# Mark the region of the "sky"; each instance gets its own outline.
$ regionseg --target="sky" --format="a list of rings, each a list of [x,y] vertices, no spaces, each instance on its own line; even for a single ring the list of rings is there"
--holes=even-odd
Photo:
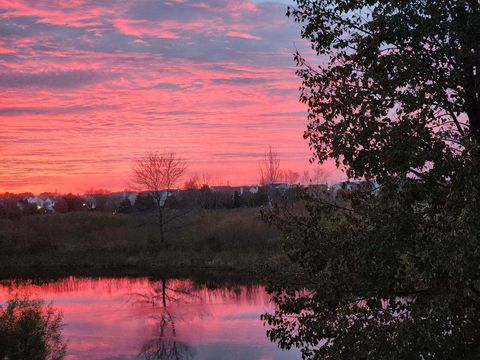
[[[289,2],[214,0],[134,0],[130,1],[58,0],[0,0],[0,188],[0,192],[42,191],[81,192],[92,188],[116,191],[128,188],[134,161],[150,151],[174,151],[188,161],[187,178],[195,173],[207,177],[212,184],[254,184],[258,182],[258,164],[267,148],[272,146],[280,155],[282,168],[299,172],[313,169],[308,161],[311,156],[307,141],[302,138],[306,125],[306,106],[298,102],[300,79],[295,75],[294,48],[307,51],[308,46],[300,38],[300,26],[284,15]]]

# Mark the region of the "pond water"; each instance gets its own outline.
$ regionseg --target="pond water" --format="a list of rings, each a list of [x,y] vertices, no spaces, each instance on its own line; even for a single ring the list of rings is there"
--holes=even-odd
[[[300,359],[299,352],[279,350],[266,336],[266,328],[260,318],[260,314],[273,310],[264,287],[260,285],[214,284],[200,284],[188,279],[107,278],[71,277],[52,281],[0,281],[0,302],[3,303],[14,295],[27,295],[33,299],[41,299],[63,312],[63,335],[67,342],[67,359],[219,359]]]

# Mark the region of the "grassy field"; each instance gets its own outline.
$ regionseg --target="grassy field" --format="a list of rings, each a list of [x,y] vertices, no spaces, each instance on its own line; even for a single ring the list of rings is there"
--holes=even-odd
[[[42,269],[130,269],[156,270],[164,268],[191,268],[252,270],[266,264],[280,264],[284,258],[281,254],[279,234],[260,220],[257,209],[247,208],[228,210],[197,210],[180,216],[167,227],[166,242],[159,244],[158,227],[152,214],[112,214],[89,212],[28,216],[13,220],[0,220],[0,272],[10,272],[17,273],[23,270]]]

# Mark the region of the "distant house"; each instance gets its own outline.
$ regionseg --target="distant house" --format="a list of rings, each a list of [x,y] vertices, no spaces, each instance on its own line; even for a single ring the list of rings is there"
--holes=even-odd
[[[53,212],[55,211],[54,206],[55,206],[55,202],[54,198],[48,197],[42,197],[32,196],[34,197],[29,197],[24,200],[23,204],[27,203],[34,206],[38,211]],[[20,201],[20,208],[24,209],[24,206]]]
[[[38,197],[28,197],[26,200],[28,204],[31,204],[36,206],[37,210],[41,210],[43,208],[44,204],[44,200]]]
[[[44,209],[48,212],[55,212],[55,200],[49,197],[44,200],[44,206],[43,204]]]

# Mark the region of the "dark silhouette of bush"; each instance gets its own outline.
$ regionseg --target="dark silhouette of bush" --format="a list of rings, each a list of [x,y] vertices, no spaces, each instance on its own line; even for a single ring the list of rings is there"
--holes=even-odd
[[[68,206],[68,211],[70,212],[75,211],[79,211],[84,210],[85,206],[84,205],[84,200],[80,197],[70,193],[66,195],[63,198],[66,202]]]
[[[133,209],[132,205],[129,199],[125,198],[125,199],[121,201],[116,212],[124,214],[131,213]]]
[[[19,359],[40,360],[58,360],[64,358],[66,351],[66,346],[61,333],[62,325],[62,314],[56,311],[50,306],[45,306],[41,300],[34,300],[14,298],[9,300],[5,306],[0,308],[0,359],[21,360]]]

